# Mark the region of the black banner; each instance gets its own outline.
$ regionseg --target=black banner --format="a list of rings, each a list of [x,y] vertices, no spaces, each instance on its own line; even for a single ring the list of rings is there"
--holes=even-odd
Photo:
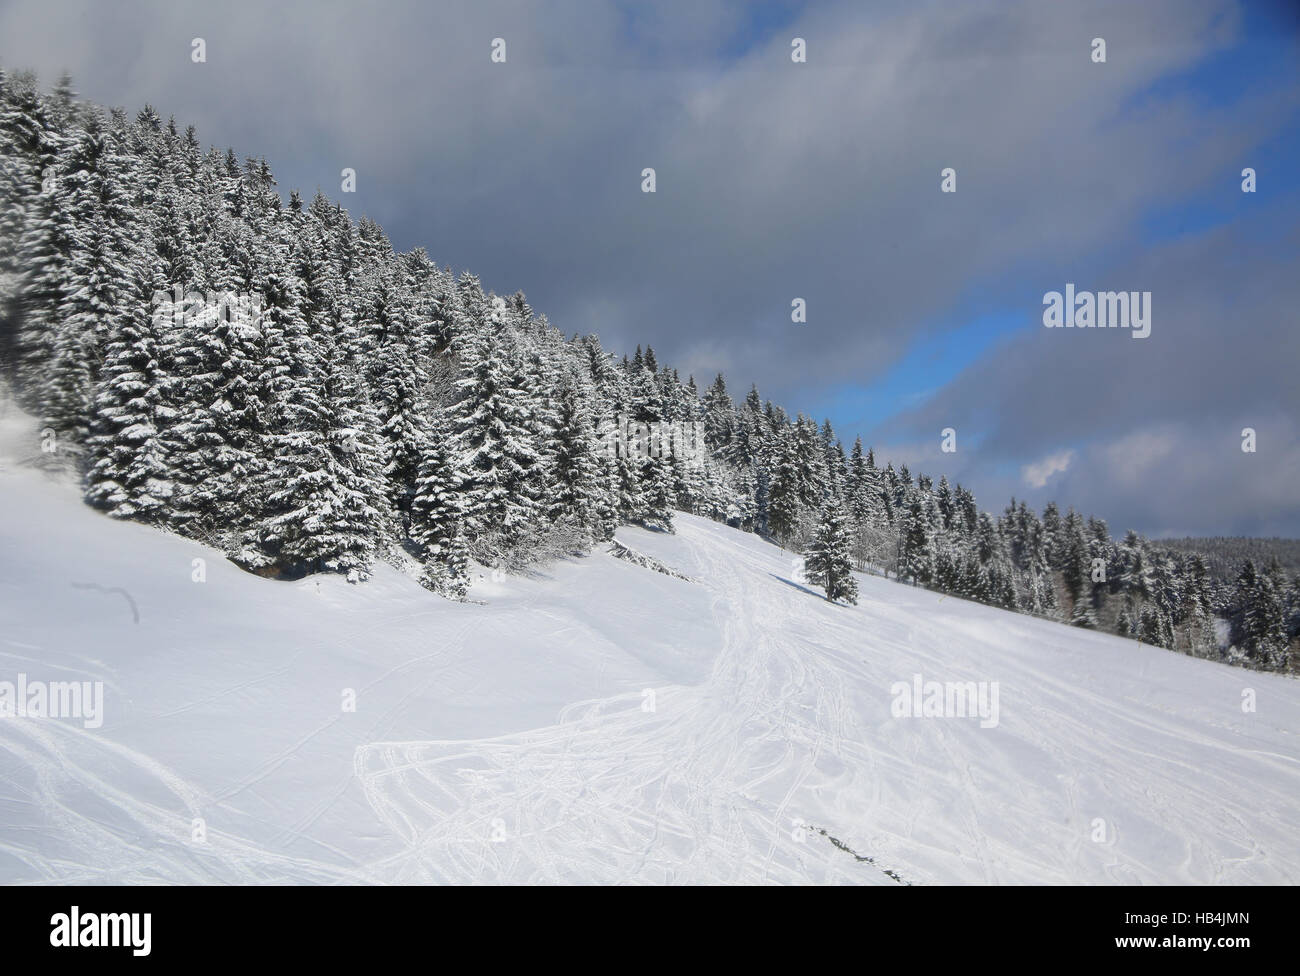
[[[525,890],[500,893],[390,888],[0,888],[0,927],[7,964],[112,961],[118,965],[255,963],[259,965],[399,961],[418,948],[420,958],[435,966],[468,955],[499,961],[518,953],[536,963],[570,956],[580,938],[602,959],[674,960],[673,966],[688,963],[699,945],[742,958],[767,956],[774,940],[783,944],[782,954],[848,952],[874,967],[882,962],[924,966],[962,963],[1119,960],[1168,961],[1180,966],[1197,957],[1227,963],[1287,947],[1278,904],[1286,893],[1276,889],[943,887],[873,890],[840,902],[800,899],[751,902],[742,893],[713,894],[705,906],[684,893],[648,915],[646,902],[594,912],[583,893],[567,908],[553,893],[539,906]]]

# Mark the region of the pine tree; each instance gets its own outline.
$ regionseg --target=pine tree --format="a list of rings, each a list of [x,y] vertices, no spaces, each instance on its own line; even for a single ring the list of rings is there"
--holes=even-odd
[[[1289,646],[1283,602],[1274,577],[1267,573],[1260,573],[1253,560],[1247,559],[1237,580],[1234,602],[1238,609],[1234,616],[1233,637],[1248,661],[1258,668],[1282,670],[1288,665]]]
[[[647,516],[648,510],[644,496],[641,477],[633,460],[621,446],[616,457],[612,459],[610,470],[612,477],[610,490],[617,503],[616,508],[618,520],[624,523],[641,523]]]
[[[1028,581],[1028,604],[1026,608],[1029,613],[1038,616],[1052,617],[1056,615],[1057,606],[1054,589],[1051,578],[1049,573],[1038,566],[1030,570]],[[1095,626],[1095,617],[1093,622]]]
[[[165,525],[174,485],[171,480],[172,460],[165,446],[164,433],[176,417],[167,397],[173,383],[162,360],[157,322],[144,303],[148,283],[138,279],[132,295],[133,303],[107,347],[105,361],[92,412],[91,460],[86,480],[86,500],[114,516]]]
[[[488,331],[481,328],[468,337],[462,348],[463,374],[459,384],[464,396],[454,407],[454,430],[459,465],[466,473],[466,535],[471,551],[493,562],[500,556],[498,548],[512,549],[523,537],[539,513],[540,505],[535,489],[539,455],[529,435],[529,396],[513,383],[514,369]]]
[[[836,501],[830,500],[822,509],[815,535],[806,555],[804,565],[806,578],[811,582],[824,588],[828,600],[832,602],[844,601],[851,604],[857,604],[858,591],[851,564],[851,544],[843,513]]]
[[[601,526],[601,512],[604,506],[601,468],[594,444],[594,430],[587,407],[575,384],[571,383],[560,392],[557,421],[550,451],[553,461],[553,485],[548,511],[549,519],[566,521],[582,529],[594,539],[603,537],[604,530]]]
[[[424,563],[419,582],[427,588],[449,599],[461,601],[465,599],[470,585],[470,553],[462,535],[458,531],[442,548],[439,552],[428,557]]]
[[[423,441],[423,453],[418,465],[415,487],[410,509],[410,536],[424,558],[438,560],[447,558],[447,548],[453,539],[462,538],[465,512],[462,490],[464,475],[456,466],[451,439],[441,413],[435,413],[430,419],[430,427]]]
[[[899,553],[899,576],[923,586],[929,585],[934,579],[934,554],[931,544],[931,533],[925,513],[919,498],[914,498],[909,507],[900,540]]]
[[[935,495],[936,506],[940,516],[941,528],[946,531],[952,531],[954,527],[954,519],[956,515],[956,505],[952,490],[945,476],[941,479]]]
[[[1062,529],[1062,521],[1056,503],[1049,501],[1044,508],[1042,517],[1043,543],[1048,566],[1054,569],[1060,569],[1064,568]]]
[[[727,390],[724,377],[720,372],[704,397],[703,412],[706,442],[711,451],[725,455],[731,447],[736,433],[735,406]]]
[[[1077,605],[1088,593],[1091,583],[1088,545],[1083,532],[1083,519],[1071,509],[1065,520],[1060,541],[1060,557],[1064,583],[1073,605]]]
[[[166,432],[166,451],[174,460],[173,469],[176,485],[170,515],[174,527],[188,534],[205,537],[220,535],[222,544],[232,552],[257,511],[257,503],[248,496],[264,475],[260,457],[267,416],[261,372],[261,331],[246,304],[211,302],[196,297],[181,307],[182,323],[172,325],[165,355],[173,362],[176,420]]]
[[[388,498],[403,525],[408,525],[417,472],[424,449],[423,441],[426,422],[420,391],[427,381],[427,375],[417,355],[413,301],[396,280],[396,267],[380,271],[369,300],[360,313],[364,322],[362,347],[369,387],[375,391],[375,406],[380,418],[381,457]]]
[[[668,532],[673,532],[673,503],[672,470],[668,459],[662,456],[647,458],[641,465],[640,469],[643,488],[644,513],[642,521],[646,526]]]
[[[44,420],[81,441],[88,433],[90,406],[107,342],[119,331],[126,309],[134,307],[129,295],[138,230],[133,224],[125,195],[127,167],[99,114],[91,114],[82,130],[65,144],[41,208],[43,219],[33,223],[32,252],[26,255],[34,270],[25,298],[29,316],[25,353],[29,381],[36,370],[41,377],[33,384],[40,394],[37,406]]]
[[[256,526],[255,539],[237,559],[245,564],[264,565],[288,573],[335,571],[356,582],[366,577],[383,529],[383,493],[374,414],[362,397],[360,385],[338,349],[304,338],[304,346],[298,349],[297,375],[280,402],[283,423],[270,437],[277,461],[266,477],[264,507]]]
[[[1161,611],[1154,604],[1148,603],[1142,609],[1137,627],[1136,635],[1139,641],[1157,647],[1168,647],[1168,626]]]
[[[333,549],[321,558],[322,569],[344,574],[352,581],[367,578],[375,554],[391,522],[387,510],[378,439],[378,419],[354,370],[342,363],[341,357],[326,356],[325,395],[332,408],[327,429],[327,444],[330,450],[337,495],[331,541]]]
[[[57,306],[65,288],[73,232],[67,190],[57,178],[58,162],[67,136],[51,114],[32,76],[7,77],[0,89],[0,153],[6,165],[0,176],[0,325],[4,325],[0,348],[0,358],[15,371],[20,402],[39,410],[57,323]]]
[[[22,248],[29,224],[41,215],[42,174],[52,167],[61,137],[41,102],[34,80],[22,77],[10,78],[0,68],[0,363],[12,367],[18,326],[22,310],[19,305],[24,275],[37,270],[25,260]]]
[[[1144,542],[1134,531],[1130,530],[1121,544],[1119,553],[1120,563],[1120,585],[1124,591],[1131,594],[1139,601],[1147,600],[1153,595],[1154,586],[1150,566]]]
[[[775,460],[767,490],[767,528],[774,538],[784,545],[792,541],[798,532],[802,520],[801,483],[798,460],[786,430],[782,430],[778,436]]]
[[[1131,636],[1134,632],[1134,623],[1130,605],[1126,602],[1122,607],[1117,618],[1116,625],[1116,633],[1122,636]]]

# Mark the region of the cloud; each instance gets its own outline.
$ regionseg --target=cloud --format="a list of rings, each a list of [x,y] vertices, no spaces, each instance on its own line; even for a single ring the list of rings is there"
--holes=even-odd
[[[1036,462],[1026,465],[1022,469],[1022,476],[1026,484],[1033,488],[1043,488],[1051,477],[1068,469],[1076,454],[1071,448],[1049,455]]]
[[[1175,199],[1220,166],[1240,134],[1272,122],[1228,106],[1210,118],[1172,95],[1123,108],[1158,79],[1220,49],[1232,32],[1231,8],[1215,0],[1073,6],[1022,0],[998,4],[819,4],[735,58],[716,52],[744,23],[746,5],[715,3],[628,14],[607,4],[389,3],[365,9],[343,3],[231,4],[218,15],[201,3],[61,4],[16,0],[0,16],[0,58],[53,71],[69,66],[87,95],[135,108],[147,101],[198,125],[201,137],[269,158],[283,187],[323,188],[336,197],[342,167],[358,172],[358,193],[342,202],[379,220],[401,247],[419,246],[503,291],[523,289],[565,331],[599,331],[616,347],[651,341],[667,361],[727,372],[793,405],[811,385],[876,376],[984,277],[1049,252],[1066,261],[1119,238],[1141,209]],[[1109,63],[1091,64],[1088,43],[1100,33],[1113,37]],[[809,302],[808,328],[794,329],[788,311],[796,295]],[[488,45],[498,35],[509,42],[507,64],[491,64]],[[808,64],[790,62],[790,36],[808,39]],[[940,194],[939,170],[957,167],[959,192]],[[208,63],[189,62],[193,36],[207,39]],[[640,193],[640,171],[657,168],[657,194]]]
[[[986,506],[1026,486],[1027,470],[1017,479],[1004,474],[1005,469],[1073,447],[1077,457],[1045,487],[1030,484],[1032,500],[1041,506],[1049,497],[1151,534],[1237,534],[1300,535],[1300,496],[1293,490],[1300,470],[1300,385],[1293,379],[1300,348],[1293,309],[1300,306],[1300,282],[1293,273],[1300,237],[1287,210],[1264,207],[1245,219],[1166,242],[1100,274],[1100,281],[1124,280],[1153,293],[1152,335],[1136,342],[1120,330],[1048,330],[1034,324],[986,353],[926,403],[891,420],[882,453],[892,457],[894,442],[910,453],[913,465],[966,483]],[[929,433],[948,423],[960,431],[958,454],[944,456]],[[1257,452],[1242,453],[1240,429],[1250,426],[1260,432]]]

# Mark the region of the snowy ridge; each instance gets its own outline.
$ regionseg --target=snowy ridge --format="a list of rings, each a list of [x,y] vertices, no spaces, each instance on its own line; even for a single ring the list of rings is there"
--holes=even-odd
[[[1279,675],[1250,673],[860,575],[860,606],[833,606],[791,579],[789,553],[710,521],[679,514],[676,535],[619,529],[622,543],[694,577],[690,584],[600,553],[553,566],[546,577],[476,585],[483,606],[442,601],[386,565],[359,587],[330,576],[283,583],[249,576],[195,543],[95,514],[66,486],[22,465],[0,469],[0,681],[18,674],[105,682],[106,720],[98,731],[58,720],[0,719],[0,882],[605,883],[1295,883],[1300,877],[1294,801],[1300,794],[1300,685]],[[1001,721],[987,730],[971,719],[893,719],[890,687],[919,673],[927,679],[1000,682]],[[138,606],[138,624],[119,595],[73,588],[72,581],[125,589]],[[29,441],[7,416],[0,442]],[[207,559],[206,582],[191,581],[192,559]],[[1242,712],[1243,689],[1254,689],[1258,711]],[[356,712],[340,709],[344,689],[356,693]],[[1093,841],[1096,819],[1105,821],[1105,841]]]

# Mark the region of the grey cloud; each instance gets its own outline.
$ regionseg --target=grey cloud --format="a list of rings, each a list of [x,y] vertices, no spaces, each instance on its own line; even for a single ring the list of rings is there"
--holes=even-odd
[[[1164,74],[1190,65],[1232,30],[1219,2],[1063,5],[1022,3],[819,6],[730,66],[712,50],[738,18],[739,4],[672,4],[627,20],[607,4],[234,4],[217,12],[196,4],[10,4],[1,16],[4,61],[73,68],[86,94],[135,108],[147,100],[198,124],[204,138],[269,157],[283,184],[337,193],[340,168],[357,168],[360,191],[345,203],[382,221],[400,246],[424,245],[444,262],[473,268],[498,290],[521,288],[563,329],[599,331],[621,344],[651,340],[669,360],[733,373],[788,401],[809,381],[871,379],[928,323],[948,311],[976,277],[1050,251],[1068,258],[1127,234],[1135,212],[1202,182],[1224,163],[1225,148],[1266,132],[1263,111],[1211,118],[1163,98],[1143,114],[1118,116],[1119,107]],[[789,302],[796,294],[810,302],[809,329],[790,329]],[[959,168],[959,193],[941,198],[937,173],[946,164]],[[1093,35],[1109,36],[1110,61],[1094,66],[1086,55]],[[651,199],[638,192],[641,167],[656,166],[660,191]],[[490,64],[487,44],[499,34],[510,44],[508,65]],[[789,35],[808,38],[810,63],[790,64]],[[189,63],[189,38],[208,39],[208,64]]]
[[[1300,341],[1295,325],[1300,289],[1295,272],[1300,233],[1261,202],[1259,216],[1160,246],[1125,264],[1098,271],[1098,287],[1129,287],[1152,291],[1153,321],[1150,337],[1136,340],[1123,331],[1044,329],[1036,305],[1023,333],[989,352],[925,404],[891,421],[889,433],[903,439],[884,451],[968,482],[990,505],[1014,494],[1039,502],[1053,497],[1152,534],[1299,534],[1300,496],[1295,487],[1300,469],[1300,385],[1294,380]],[[1079,452],[1068,469],[1036,490],[1020,476],[1020,466],[1072,448]],[[939,453],[938,429],[949,424],[966,433],[966,449],[948,457]],[[1254,427],[1259,435],[1256,453],[1241,452],[1241,429]],[[1044,290],[1062,287],[1065,279],[1046,283]]]

